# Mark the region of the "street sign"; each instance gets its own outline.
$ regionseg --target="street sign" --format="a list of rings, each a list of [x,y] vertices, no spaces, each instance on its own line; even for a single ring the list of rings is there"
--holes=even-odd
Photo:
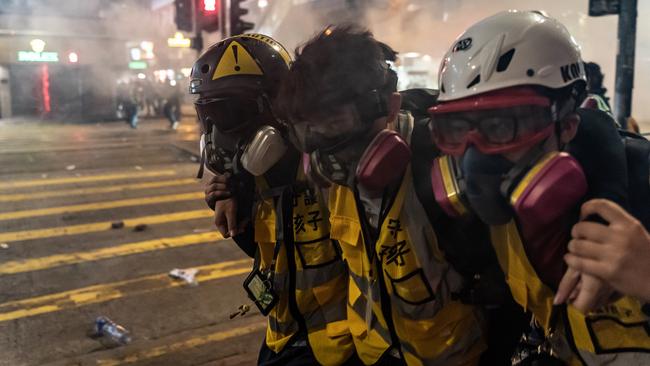
[[[620,10],[620,0],[589,0],[589,16],[597,16],[612,15],[619,14]]]
[[[18,51],[18,61],[23,62],[59,62],[59,57],[57,52],[45,52],[23,51]]]
[[[167,39],[167,43],[169,47],[178,48],[189,48],[191,45],[191,39],[189,38],[185,38],[183,34],[180,32],[176,32],[173,38],[169,38]]]
[[[128,65],[129,69],[139,70],[142,69],[147,69],[148,65],[145,61],[130,61]]]

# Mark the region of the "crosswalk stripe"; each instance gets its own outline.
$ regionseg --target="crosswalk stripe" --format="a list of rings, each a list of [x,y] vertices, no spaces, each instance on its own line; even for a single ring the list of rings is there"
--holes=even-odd
[[[24,259],[0,263],[0,275],[14,274],[54,268],[61,266],[131,255],[152,251],[159,250],[183,247],[223,240],[223,237],[217,232],[207,232],[209,233],[193,234],[176,237],[170,237],[144,241],[131,243],[88,251],[59,254],[44,257]]]
[[[121,358],[101,359],[97,359],[97,365],[106,366],[113,366],[130,364],[162,356],[168,354],[185,351],[211,343],[218,342],[241,336],[247,335],[262,330],[266,328],[266,322],[257,322],[255,323],[217,332],[211,334],[194,337],[186,340],[142,350],[130,355]]]
[[[204,192],[193,192],[189,193],[137,198],[111,201],[106,201],[74,205],[62,206],[47,208],[25,210],[10,212],[0,213],[0,220],[8,220],[57,214],[99,210],[124,207],[145,205],[200,199],[204,198]]]
[[[74,235],[112,230],[112,221],[106,221],[94,223],[64,226],[40,229],[0,233],[0,242],[7,243],[18,241],[48,238],[63,236]],[[124,224],[124,228],[131,228],[141,224],[150,225],[205,218],[209,218],[213,216],[213,211],[206,209],[195,210],[156,215],[145,216],[121,220]]]
[[[153,275],[116,282],[91,286],[47,295],[4,303],[0,304],[0,322],[8,321],[23,318],[114,300],[128,296],[135,296],[184,285],[184,281],[174,281],[170,279],[167,273]],[[251,259],[243,259],[196,267],[199,271],[195,278],[199,283],[243,274],[250,271]]]
[[[168,187],[193,184],[196,185],[197,181],[193,178],[188,178],[184,179],[180,179],[164,181],[116,185],[97,187],[53,191],[26,193],[8,194],[0,194],[0,202],[13,202],[55,197],[76,196],[134,190]]]
[[[46,186],[75,183],[80,183],[117,180],[151,177],[170,176],[176,175],[176,171],[172,170],[161,170],[157,171],[135,171],[120,173],[97,175],[54,178],[48,178],[18,181],[0,182],[0,189],[21,188],[25,187]]]

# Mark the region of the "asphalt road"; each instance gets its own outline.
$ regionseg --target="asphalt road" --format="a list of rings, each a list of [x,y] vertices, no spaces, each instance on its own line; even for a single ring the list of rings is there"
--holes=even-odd
[[[230,320],[228,316],[243,304],[250,304],[240,285],[253,263],[229,240],[224,240],[212,227],[212,214],[203,201],[203,183],[194,178],[198,167],[196,126],[188,118],[177,131],[170,131],[163,120],[143,120],[136,131],[121,123],[81,124],[29,121],[0,121],[0,365],[254,365],[265,325],[264,320],[254,308],[247,314]],[[131,331],[133,341],[125,346],[110,348],[88,336],[96,316],[106,316]],[[174,268],[197,268],[197,286],[171,279],[167,273]],[[124,227],[112,228],[115,222],[122,222]]]

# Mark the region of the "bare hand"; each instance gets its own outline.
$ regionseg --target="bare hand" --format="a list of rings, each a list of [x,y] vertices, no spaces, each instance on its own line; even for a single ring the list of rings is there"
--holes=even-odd
[[[231,176],[227,173],[224,175],[214,175],[206,185],[205,194],[205,200],[208,206],[213,210],[215,210],[215,206],[218,201],[230,198],[232,194],[229,188],[228,182]]]
[[[599,223],[584,221],[575,225],[572,231],[573,239],[569,244],[569,253],[564,257],[570,268],[602,279],[621,293],[633,296],[645,301],[650,301],[650,236],[640,222],[626,212],[623,208],[608,200],[597,199],[588,202],[583,205],[581,212],[583,218],[596,214],[600,216],[609,222],[608,226]]]

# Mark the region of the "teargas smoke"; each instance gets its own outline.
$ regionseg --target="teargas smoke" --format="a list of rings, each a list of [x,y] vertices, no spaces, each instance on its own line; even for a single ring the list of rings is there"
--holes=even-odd
[[[421,0],[346,1],[347,9],[340,9],[344,5],[325,5],[345,2],[307,1],[293,1],[295,9],[289,10],[270,2],[267,10],[285,14],[281,25],[262,24],[275,38],[284,42],[288,49],[293,49],[315,32],[330,24],[348,21],[361,23],[372,31],[378,39],[388,44],[402,54],[395,66],[400,77],[400,88],[425,86],[437,88],[437,76],[440,59],[447,49],[467,27],[481,19],[506,9],[540,10],[564,23],[581,46],[584,60],[599,63],[605,76],[604,83],[608,91],[607,95],[613,103],[617,40],[617,16],[588,17],[588,1],[542,0],[441,0],[437,1]],[[642,102],[650,98],[650,90],[643,81],[650,80],[650,23],[641,21],[650,17],[650,2],[639,0],[636,42],[635,84],[632,114],[640,123],[642,131],[650,129],[650,105]]]

